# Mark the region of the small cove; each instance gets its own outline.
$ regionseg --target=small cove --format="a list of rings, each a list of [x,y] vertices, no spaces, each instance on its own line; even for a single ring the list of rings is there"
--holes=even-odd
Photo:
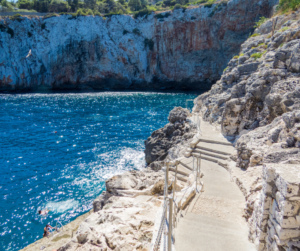
[[[0,116],[0,199],[0,244],[3,250],[18,250],[42,237],[43,228],[46,223],[53,225],[58,220],[65,224],[88,211],[92,208],[92,202],[105,188],[105,179],[127,170],[138,169],[145,167],[144,154],[144,141],[155,130],[167,124],[168,113],[176,106],[186,107],[186,99],[194,99],[200,93],[136,92],[103,92],[98,93],[14,94],[0,95],[0,103],[1,107]],[[47,207],[52,210],[46,219],[38,216],[37,211]],[[189,102],[190,109],[193,102]]]

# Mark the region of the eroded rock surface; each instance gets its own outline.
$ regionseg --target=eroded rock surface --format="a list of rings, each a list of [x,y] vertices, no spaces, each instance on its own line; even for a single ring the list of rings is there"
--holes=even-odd
[[[286,238],[278,235],[285,233],[291,242],[295,233],[294,240],[299,240],[300,234],[285,228],[280,222],[280,228],[277,232],[275,220],[266,226],[266,216],[262,214],[260,205],[264,204],[262,197],[270,196],[270,193],[276,193],[276,184],[268,184],[268,191],[264,189],[262,166],[281,163],[281,165],[300,164],[300,145],[299,141],[300,129],[300,66],[299,62],[300,52],[300,11],[291,14],[277,17],[277,25],[272,36],[272,27],[275,18],[269,20],[256,30],[256,34],[242,44],[240,53],[230,61],[221,78],[210,91],[201,95],[196,99],[193,111],[201,114],[204,120],[208,121],[212,124],[221,128],[223,135],[235,138],[236,153],[230,157],[236,163],[228,168],[236,174],[235,180],[246,196],[247,201],[245,211],[245,216],[248,220],[250,225],[250,238],[258,244],[259,250],[294,250],[282,240]],[[257,229],[262,220],[265,229]],[[269,237],[274,233],[275,228],[278,238]],[[276,198],[274,194],[270,197]],[[260,231],[264,232],[261,236]]]
[[[156,214],[162,202],[162,198],[157,196],[162,195],[164,184],[164,173],[161,171],[156,172],[147,168],[142,171],[132,171],[112,177],[106,181],[106,192],[104,192],[94,201],[93,206],[94,210],[80,225],[73,237],[65,245],[60,248],[60,251],[69,251],[78,250],[82,251],[99,250],[105,251],[118,250],[130,251],[135,250],[149,250],[152,238],[153,228]]]
[[[163,127],[153,132],[149,138],[145,142],[145,154],[146,162],[149,164],[155,161],[160,161],[164,160],[167,156],[170,150],[174,150],[182,145],[187,145],[191,140],[194,136],[196,132],[196,126],[188,119],[191,115],[188,110],[180,107],[175,107],[170,113],[168,119],[170,122]]]
[[[240,45],[253,30],[253,26],[260,16],[269,16],[277,0],[230,0],[206,8],[202,5],[185,10],[180,9],[158,15],[153,14],[135,19],[128,15],[114,15],[105,20],[101,17],[85,16],[74,18],[70,15],[62,15],[58,17],[45,18],[40,17],[32,18],[22,17],[20,21],[13,21],[8,18],[0,18],[0,90],[23,90],[43,88],[60,89],[156,89],[160,88],[177,89],[203,89],[208,88],[218,79],[230,58],[237,52]]]

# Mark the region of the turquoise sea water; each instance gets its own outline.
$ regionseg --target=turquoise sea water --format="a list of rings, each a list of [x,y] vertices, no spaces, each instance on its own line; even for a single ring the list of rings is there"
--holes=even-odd
[[[105,188],[105,180],[115,174],[134,169],[140,169],[145,166],[144,155],[144,140],[155,130],[166,124],[168,113],[176,106],[185,107],[186,99],[196,98],[196,94],[178,93],[147,93],[103,92],[103,93],[49,94],[32,94],[0,95],[0,235],[0,250],[18,250],[42,237],[44,227],[47,222],[54,226],[59,219],[64,225],[92,208],[92,202]],[[51,211],[46,219],[38,216],[37,210],[50,207]],[[188,107],[192,107],[191,101]]]

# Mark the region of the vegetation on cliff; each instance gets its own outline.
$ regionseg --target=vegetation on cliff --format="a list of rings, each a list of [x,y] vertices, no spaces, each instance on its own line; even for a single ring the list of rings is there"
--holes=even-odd
[[[48,13],[79,13],[82,15],[99,15],[100,13],[112,15],[125,14],[134,14],[135,18],[149,14],[155,11],[164,11],[182,8],[184,9],[191,5],[198,5],[203,4],[207,7],[211,7],[217,0],[168,0],[148,2],[148,0],[116,0],[118,1],[110,0],[83,0],[85,1],[77,0],[18,0],[15,2],[9,2],[6,0],[0,0],[0,5],[6,7],[8,11],[14,11],[18,8],[22,11],[26,11]]]

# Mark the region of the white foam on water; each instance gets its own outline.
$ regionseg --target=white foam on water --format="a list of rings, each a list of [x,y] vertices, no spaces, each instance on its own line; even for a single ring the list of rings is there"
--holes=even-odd
[[[131,148],[125,148],[120,151],[112,152],[108,155],[119,155],[108,167],[107,165],[106,172],[101,176],[105,179],[107,179],[115,175],[123,173],[124,171],[128,171],[134,169],[141,169],[145,167],[145,163],[144,158],[145,155],[143,151]]]
[[[51,201],[47,203],[45,207],[51,210],[52,212],[57,213],[62,213],[69,210],[77,208],[79,206],[79,202],[75,200],[71,199],[69,200],[58,202],[51,202]]]

